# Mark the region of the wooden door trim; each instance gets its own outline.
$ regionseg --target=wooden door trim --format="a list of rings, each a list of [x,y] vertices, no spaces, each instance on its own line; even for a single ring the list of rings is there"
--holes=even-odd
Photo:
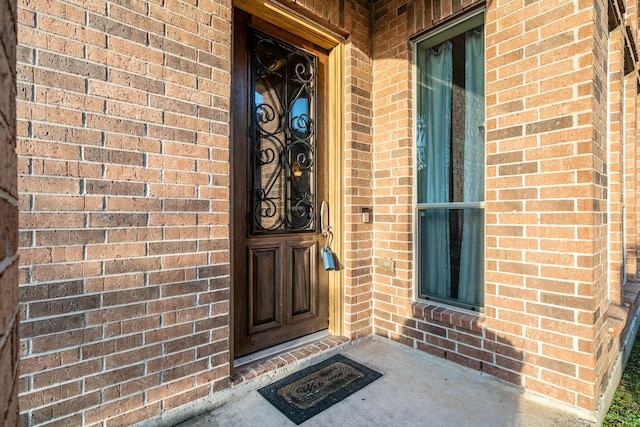
[[[344,231],[344,127],[344,43],[339,43],[330,50],[329,57],[329,83],[327,91],[329,110],[327,116],[329,123],[329,153],[328,158],[329,168],[329,196],[330,218],[334,233],[333,250],[337,255],[339,261],[344,259],[343,241]],[[341,267],[337,271],[329,272],[329,333],[338,336],[344,335],[344,274]]]
[[[339,260],[343,260],[344,200],[344,95],[344,39],[332,32],[302,18],[296,14],[268,0],[259,1],[251,0],[234,0],[234,6],[270,23],[328,50],[329,52],[328,61],[329,83],[327,88],[328,106],[327,118],[329,128],[328,185],[331,226],[334,234],[332,248]],[[339,336],[344,335],[344,271],[340,269],[329,273],[329,333]],[[234,337],[233,326],[233,315],[230,315],[231,325],[230,337]],[[232,360],[234,356],[233,340],[230,340]],[[234,307],[232,300],[230,306]]]
[[[344,42],[344,39],[347,34],[339,34],[340,30],[336,28],[332,31],[308,20],[304,17],[283,5],[275,3],[273,0],[233,0],[234,6],[275,25],[290,33],[298,36],[323,48],[329,50]]]

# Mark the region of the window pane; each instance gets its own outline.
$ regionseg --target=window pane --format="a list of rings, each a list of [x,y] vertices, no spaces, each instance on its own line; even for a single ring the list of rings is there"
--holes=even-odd
[[[253,93],[251,109],[252,113],[251,139],[252,185],[250,192],[252,211],[251,232],[255,234],[312,231],[316,229],[315,212],[316,186],[315,153],[317,141],[315,132],[316,108],[317,58],[313,55],[256,31],[252,35],[253,50],[251,64],[252,88]]]
[[[417,215],[418,227],[417,246],[419,297],[443,301],[473,309],[482,307],[484,298],[484,211],[483,207],[463,208],[459,206],[441,207],[451,203],[478,203],[484,201],[485,158],[484,145],[484,52],[483,15],[479,14],[440,32],[419,43],[416,48],[417,68],[417,119],[416,152],[417,202],[421,205]]]
[[[434,209],[420,210],[418,217],[419,265],[418,273],[420,285],[419,296],[423,298],[433,297],[472,307],[483,306],[484,236],[484,212],[482,208],[470,208],[468,209]]]
[[[466,23],[445,32],[450,38],[437,44],[430,39],[418,45],[418,77],[417,160],[418,194],[418,203],[477,202],[484,201],[484,41],[482,24],[472,28]]]

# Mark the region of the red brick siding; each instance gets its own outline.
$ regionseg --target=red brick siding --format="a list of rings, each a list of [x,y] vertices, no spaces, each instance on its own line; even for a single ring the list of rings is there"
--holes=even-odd
[[[620,301],[622,280],[622,220],[623,190],[622,178],[623,174],[622,163],[624,158],[621,141],[623,134],[623,122],[622,117],[624,104],[623,83],[623,27],[619,27],[610,33],[608,65],[609,69],[609,156],[608,160],[609,176],[609,218],[610,222],[609,231],[609,278],[611,285],[610,295],[613,301]]]
[[[626,269],[627,277],[629,282],[637,280],[637,235],[637,216],[636,211],[637,207],[637,164],[638,156],[636,152],[637,130],[638,130],[637,105],[638,71],[625,75],[625,146],[624,150],[625,172],[625,187],[624,191],[625,209],[625,235]],[[625,25],[631,27],[631,32],[636,38],[631,42],[636,44],[636,51],[638,46],[638,3],[630,1],[626,3],[626,18]]]
[[[368,2],[360,0],[337,1],[331,0],[274,0],[282,4],[286,7],[298,12],[307,17],[312,21],[324,27],[331,28],[336,28],[342,31],[350,32],[353,24],[358,25],[362,24],[366,25],[368,21],[356,22],[363,17],[358,15],[363,11],[360,8],[364,6],[366,10],[369,10]],[[356,13],[355,17],[350,13]]]
[[[19,157],[22,334],[21,409],[31,426],[53,421],[63,424],[128,424],[153,416],[228,385],[229,365],[229,111],[231,20],[231,1],[199,2],[101,1],[79,4],[70,0],[19,2],[18,93],[18,147]]]
[[[361,209],[373,207],[372,191],[373,171],[373,146],[372,127],[373,89],[370,27],[371,5],[369,1],[363,0],[351,3],[350,13],[351,35],[345,46],[345,148],[344,152],[345,162],[345,213],[344,256],[345,324],[345,335],[352,339],[370,334],[372,329],[373,292],[372,294],[373,227],[372,223],[363,223]]]
[[[119,0],[84,3],[58,0],[44,2],[22,2],[18,12],[18,128],[23,362],[20,397],[25,421],[31,424],[128,424],[151,417],[229,385],[229,148],[228,133],[231,1],[201,3]],[[635,142],[636,98],[629,78],[606,73],[603,58],[609,57],[610,70],[622,65],[615,33],[608,42],[606,2],[487,1],[487,54],[486,307],[484,316],[413,301],[413,105],[410,39],[483,2],[470,0],[433,1],[368,0],[281,2],[319,24],[350,33],[345,43],[345,214],[343,268],[345,291],[345,334],[350,338],[376,333],[591,410],[606,380],[620,342],[608,335],[606,317],[609,290],[614,301],[620,300],[622,254],[626,249],[628,274],[635,275],[636,212]],[[360,208],[373,207],[373,223],[362,224]],[[380,257],[394,260],[392,272],[376,266]],[[629,5],[628,21],[637,31],[635,5]],[[16,204],[15,192],[0,192],[9,205]],[[520,163],[526,163],[534,173],[521,173]],[[623,230],[623,193],[628,213]]]
[[[621,164],[612,173],[620,186],[607,189],[607,121],[632,129],[617,136],[617,149],[635,146],[635,111],[629,111],[636,98],[619,83],[617,98],[609,99],[605,64],[609,49],[606,2],[554,2],[495,0],[486,4],[486,258],[485,313],[481,317],[459,310],[411,302],[413,287],[412,235],[412,182],[411,87],[411,77],[409,37],[422,34],[444,20],[461,14],[473,5],[468,2],[410,2],[389,0],[374,3],[374,215],[379,219],[374,228],[374,258],[393,258],[397,269],[392,273],[376,269],[374,276],[374,332],[508,380],[579,407],[594,409],[606,380],[618,344],[607,332],[608,287],[617,276],[608,268],[621,262],[623,180],[633,189],[636,177],[629,165],[623,177],[620,157],[612,157]],[[607,206],[609,199],[619,212],[609,223],[617,234],[608,242]],[[620,111],[607,118],[607,102],[627,105],[625,117]],[[607,259],[609,244],[618,251],[619,259]],[[635,240],[635,228],[627,227],[627,242]],[[634,263],[633,245],[626,250]],[[512,168],[526,163],[530,168]]]
[[[19,322],[18,289],[18,209],[16,141],[16,105],[15,101],[16,91],[16,36],[17,6],[15,0],[2,0],[0,4],[0,73],[0,285],[0,385],[0,425],[5,426],[18,425],[18,378],[19,374],[18,365],[19,350],[18,333]]]
[[[231,9],[230,1],[193,2],[101,1],[80,5],[72,1],[57,0],[44,2],[21,2],[19,10],[18,113],[21,281],[23,357],[21,400],[24,419],[33,426],[52,422],[66,424],[126,424],[152,417],[229,385],[229,330],[230,268],[229,261],[229,108]],[[346,2],[344,8],[333,2],[282,2],[321,25],[352,32],[346,43],[346,116],[345,252],[343,260],[346,290],[346,334],[354,338],[371,332],[371,225],[360,225],[359,207],[371,205],[371,116],[370,3],[365,0]]]

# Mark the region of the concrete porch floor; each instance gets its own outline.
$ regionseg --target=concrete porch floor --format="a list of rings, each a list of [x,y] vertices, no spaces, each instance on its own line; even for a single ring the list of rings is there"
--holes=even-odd
[[[308,427],[346,426],[408,426],[423,425],[431,427],[490,427],[523,426],[537,427],[558,426],[592,426],[597,424],[588,414],[522,391],[518,388],[476,371],[380,338],[373,338],[344,348],[343,354],[382,373],[382,377],[300,425]],[[180,423],[175,427],[257,426],[264,427],[295,426],[255,390],[267,384],[268,380],[252,382],[252,386],[223,405],[207,413]]]

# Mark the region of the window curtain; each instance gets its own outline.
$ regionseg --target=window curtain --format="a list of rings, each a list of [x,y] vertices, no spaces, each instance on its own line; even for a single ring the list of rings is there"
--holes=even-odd
[[[423,169],[419,174],[419,202],[438,203],[449,202],[449,179],[451,134],[452,66],[452,44],[446,41],[436,49],[430,47],[425,56],[424,75],[421,106],[423,114],[421,122],[422,137],[418,142],[419,160],[422,154]],[[450,298],[451,290],[450,269],[449,214],[448,210],[426,210],[421,213],[422,279],[423,291],[429,294]]]
[[[478,29],[466,32],[465,47],[465,86],[466,90],[465,105],[464,181],[464,202],[474,202],[484,200],[484,136],[484,66],[483,31]],[[464,214],[460,266],[460,272],[458,296],[459,301],[479,306],[483,304],[484,289],[482,285],[483,281],[483,265],[484,219],[481,209],[465,209]]]

